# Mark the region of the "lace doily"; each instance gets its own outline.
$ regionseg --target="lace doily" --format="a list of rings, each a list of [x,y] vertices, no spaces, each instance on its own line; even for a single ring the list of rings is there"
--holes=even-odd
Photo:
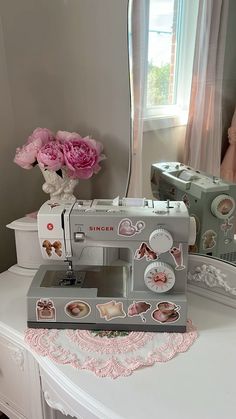
[[[120,376],[128,376],[138,368],[151,366],[157,362],[166,362],[171,359],[179,353],[187,351],[197,337],[197,332],[191,321],[188,321],[186,333],[161,333],[139,332],[121,332],[74,330],[34,329],[28,329],[25,334],[25,340],[29,346],[41,356],[46,356],[56,363],[63,365],[70,365],[80,370],[85,369],[93,372],[100,377],[107,377],[116,378]]]

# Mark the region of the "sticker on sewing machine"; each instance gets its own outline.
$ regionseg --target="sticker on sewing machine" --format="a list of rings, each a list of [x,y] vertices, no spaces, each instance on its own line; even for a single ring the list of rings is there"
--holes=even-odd
[[[152,319],[160,323],[173,323],[177,321],[180,317],[180,313],[179,312],[181,308],[181,306],[175,304],[175,303],[167,301],[161,301],[156,305],[156,309],[152,312]]]
[[[210,230],[205,231],[202,237],[203,241],[203,248],[204,250],[211,249],[216,245],[216,241],[217,233],[213,230],[210,229]]]
[[[45,250],[46,255],[47,254],[49,258],[54,256],[57,255],[60,259],[62,256],[62,245],[61,241],[57,240],[56,240],[52,243],[48,240],[44,240],[42,244],[42,246]]]
[[[142,242],[138,249],[136,251],[134,257],[135,260],[140,260],[144,258],[146,258],[147,261],[154,260],[158,258],[158,255],[146,244],[148,243]]]
[[[230,229],[231,230],[233,226],[233,222],[232,224],[231,221],[234,217],[230,217],[228,220],[227,218],[223,224],[221,224],[221,229],[224,233],[224,236],[227,236]]]
[[[197,247],[196,243],[193,245],[189,245],[188,248],[188,252],[191,253],[198,253],[198,245]]]
[[[36,315],[37,321],[56,321],[56,309],[52,300],[47,298],[40,298],[42,299],[36,301]]]
[[[135,316],[139,316],[143,322],[146,322],[146,318],[144,317],[144,313],[145,313],[151,308],[151,304],[150,304],[145,301],[137,301],[139,302],[134,301],[128,308],[128,316],[131,317]]]
[[[134,225],[130,219],[129,218],[125,218],[120,221],[118,228],[118,235],[129,237],[133,236],[141,232],[145,227],[145,223],[142,221],[141,220],[139,221]]]
[[[190,203],[189,198],[187,194],[184,194],[182,197],[182,201],[184,202],[188,209],[189,207],[190,209]]]
[[[109,321],[116,318],[122,318],[126,317],[126,314],[123,309],[123,303],[121,302],[117,302],[113,300],[112,301],[102,304],[97,304],[96,306],[100,314],[100,317],[106,319],[104,320]]]
[[[65,305],[65,313],[70,317],[79,319],[87,317],[91,312],[91,308],[89,304],[83,301],[79,300],[73,300],[75,301],[71,301]]]
[[[175,263],[175,270],[181,270],[185,269],[185,265],[183,263],[183,253],[182,242],[181,244],[180,242],[179,247],[172,247],[169,251],[169,252],[173,259]]]

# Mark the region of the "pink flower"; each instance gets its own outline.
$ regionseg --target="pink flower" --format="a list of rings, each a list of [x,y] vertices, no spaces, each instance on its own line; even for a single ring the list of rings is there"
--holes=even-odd
[[[28,137],[27,144],[31,143],[37,140],[41,140],[41,142],[42,146],[46,144],[50,141],[54,140],[55,138],[54,134],[48,129],[46,128],[36,128],[30,136]]]
[[[99,162],[105,158],[105,156],[101,154],[102,148],[103,150],[102,144],[88,137],[84,138],[74,139],[66,141],[62,144],[65,160],[69,176],[74,179],[79,178],[83,179],[87,179],[91,177],[95,173],[96,175],[101,168]]]
[[[78,133],[74,132],[70,133],[72,132],[62,131],[58,131],[56,134],[56,139],[63,142],[66,141],[77,139],[81,139],[82,138]]]
[[[37,155],[42,145],[42,143],[40,139],[35,139],[34,141],[25,145],[21,148],[17,148],[16,150],[16,154],[14,160],[14,162],[20,166],[25,169],[31,169],[36,163],[37,165]]]
[[[56,171],[60,169],[61,169],[64,164],[64,157],[61,143],[58,141],[54,140],[49,142],[42,147],[39,151],[37,156],[37,160],[40,166],[41,167],[48,170],[52,171]]]

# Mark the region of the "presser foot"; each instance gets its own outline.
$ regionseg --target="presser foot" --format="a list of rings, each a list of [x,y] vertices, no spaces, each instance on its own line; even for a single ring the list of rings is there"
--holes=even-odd
[[[76,277],[71,275],[71,272],[70,275],[65,276],[64,278],[60,279],[59,284],[61,286],[68,286],[75,285],[76,281]]]

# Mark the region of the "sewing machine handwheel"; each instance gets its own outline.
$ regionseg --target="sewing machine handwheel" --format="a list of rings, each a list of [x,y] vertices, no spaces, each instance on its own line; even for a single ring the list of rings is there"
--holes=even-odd
[[[152,263],[148,265],[144,273],[144,281],[147,287],[152,291],[158,293],[162,293],[166,292],[171,289],[174,285],[175,281],[175,275],[174,271],[171,266],[166,263],[157,261]]]
[[[225,194],[220,194],[222,195],[219,195],[215,198],[214,199],[211,204],[211,212],[219,219],[227,219],[232,216],[233,213],[235,209],[235,203],[234,199],[230,196]]]

